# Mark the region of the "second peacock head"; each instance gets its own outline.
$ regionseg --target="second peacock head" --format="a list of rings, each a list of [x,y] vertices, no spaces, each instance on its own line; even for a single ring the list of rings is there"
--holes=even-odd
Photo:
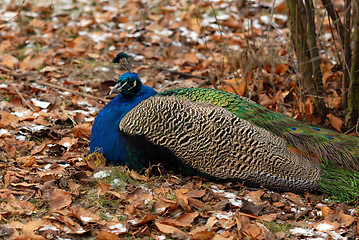
[[[110,94],[117,92],[120,92],[124,97],[128,97],[129,98],[135,95],[141,90],[142,84],[141,80],[140,79],[136,73],[134,73],[126,72],[119,77],[118,82],[113,88],[110,92]]]

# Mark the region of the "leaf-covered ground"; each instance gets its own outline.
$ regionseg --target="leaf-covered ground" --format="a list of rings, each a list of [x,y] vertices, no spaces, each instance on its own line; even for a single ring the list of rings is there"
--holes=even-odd
[[[102,159],[88,159],[91,126],[98,112],[106,104],[108,91],[123,70],[110,62],[119,51],[124,51],[133,57],[135,69],[145,84],[159,90],[176,85],[196,87],[212,87],[247,95],[260,104],[298,119],[304,119],[319,123],[318,117],[314,116],[311,98],[303,104],[290,36],[284,3],[267,1],[115,1],[111,0],[3,1],[0,7],[0,178],[0,239],[251,239],[354,239],[357,235],[358,208],[353,205],[331,201],[319,193],[304,194],[278,193],[262,189],[252,189],[237,183],[211,182],[195,177],[186,177],[166,171],[160,165],[140,174],[123,167],[104,167]],[[341,131],[340,92],[342,73],[340,62],[337,58],[338,42],[333,39],[329,23],[322,6],[318,2],[317,12],[324,84],[328,94],[325,101],[330,109],[327,124]],[[343,1],[335,1],[338,10],[342,15]]]

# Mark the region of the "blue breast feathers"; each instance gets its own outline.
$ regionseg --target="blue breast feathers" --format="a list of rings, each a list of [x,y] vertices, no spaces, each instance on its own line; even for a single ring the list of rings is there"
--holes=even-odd
[[[157,93],[154,89],[143,85],[138,77],[136,73],[125,73],[119,77],[118,82],[111,92],[117,91],[121,92],[101,110],[94,122],[91,133],[90,153],[92,153],[97,150],[102,152],[108,163],[117,164],[127,164],[126,159],[126,146],[127,146],[125,138],[119,130],[118,126],[122,118],[132,109],[142,101]]]

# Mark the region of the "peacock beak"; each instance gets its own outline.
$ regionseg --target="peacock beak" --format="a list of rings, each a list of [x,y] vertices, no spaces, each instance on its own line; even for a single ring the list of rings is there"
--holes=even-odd
[[[110,95],[116,92],[121,92],[124,86],[127,85],[128,82],[123,82],[125,83],[121,82],[118,82],[111,90],[109,93],[109,95]]]

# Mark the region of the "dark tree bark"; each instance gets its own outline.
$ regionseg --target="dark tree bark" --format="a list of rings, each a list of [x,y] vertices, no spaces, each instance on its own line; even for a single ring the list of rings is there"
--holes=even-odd
[[[314,96],[314,104],[316,108],[316,113],[319,114],[322,120],[326,119],[327,110],[324,101],[324,91],[323,87],[319,53],[316,40],[316,36],[314,18],[314,8],[312,0],[305,0],[305,7],[302,1],[294,0],[287,0],[288,14],[290,21],[291,36],[292,38],[298,62],[298,68],[303,80],[302,89],[305,94],[308,95]]]
[[[346,109],[347,103],[349,86],[350,78],[351,54],[351,48],[350,44],[351,36],[351,25],[350,21],[351,17],[351,0],[345,0],[345,10],[344,25],[342,22],[338,14],[330,0],[321,0],[327,11],[329,16],[332,20],[336,30],[340,38],[340,42],[344,53],[344,59],[342,59],[344,72],[344,76],[342,84],[342,107]]]
[[[353,43],[353,52],[351,62],[351,82],[349,90],[348,105],[347,113],[346,118],[346,127],[356,126],[359,116],[359,13],[359,5],[358,1],[354,1],[354,5],[355,13],[353,21],[354,28]]]
[[[344,48],[344,78],[342,84],[342,108],[346,108],[347,104],[349,88],[350,78],[351,60],[352,56],[351,49],[351,28],[352,30],[351,21],[351,0],[345,0],[345,5],[346,13],[344,19],[344,25],[345,29],[344,36],[344,44],[343,42]]]
[[[305,0],[306,7],[307,27],[306,25],[307,36],[306,40],[308,45],[311,58],[313,73],[312,77],[314,84],[315,89],[314,92],[316,96],[314,99],[314,103],[317,109],[317,111],[321,117],[321,119],[326,119],[327,111],[324,100],[324,89],[323,85],[322,74],[320,66],[321,62],[318,49],[317,42],[317,36],[315,26],[315,11],[313,3],[313,0]]]

